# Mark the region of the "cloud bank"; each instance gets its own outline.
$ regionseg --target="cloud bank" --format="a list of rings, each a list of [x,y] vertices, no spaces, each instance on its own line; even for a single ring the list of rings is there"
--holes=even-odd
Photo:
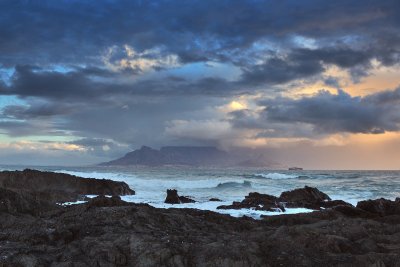
[[[189,144],[202,145],[216,145],[228,148],[237,147],[276,147],[276,143],[322,142],[338,135],[343,136],[354,134],[374,135],[399,132],[399,81],[384,87],[387,75],[396,76],[400,69],[400,36],[399,1],[290,1],[280,2],[263,0],[227,1],[74,1],[39,1],[5,0],[0,3],[0,131],[0,140],[5,150],[12,152],[17,142],[38,142],[39,151],[51,151],[49,143],[80,146],[89,163],[100,158],[110,158],[145,144],[153,146]],[[375,80],[374,87],[365,81]],[[232,106],[229,103],[247,103]]]

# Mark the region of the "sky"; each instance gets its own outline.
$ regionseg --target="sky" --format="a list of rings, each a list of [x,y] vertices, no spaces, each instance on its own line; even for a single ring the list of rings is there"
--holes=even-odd
[[[315,169],[400,169],[400,15],[399,0],[276,1],[244,0],[155,1],[71,0],[50,1],[4,0],[0,2],[0,164],[53,165],[81,165],[98,163],[122,156],[127,152],[145,145],[157,148],[167,145],[212,145],[228,151],[243,151],[262,154],[284,166],[299,166]]]

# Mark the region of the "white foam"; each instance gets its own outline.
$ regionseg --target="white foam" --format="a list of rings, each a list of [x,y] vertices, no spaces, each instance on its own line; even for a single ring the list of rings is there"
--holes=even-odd
[[[260,177],[264,178],[277,180],[280,179],[292,179],[299,178],[299,176],[297,175],[286,174],[280,173],[259,173],[254,175]]]
[[[157,179],[139,179],[135,181],[136,184],[144,187],[148,187],[150,183],[154,186],[155,185],[160,188],[164,188],[189,189],[198,189],[213,188],[218,186],[218,184],[223,183],[232,182],[243,183],[243,180],[237,180],[237,181],[230,179],[197,179],[193,180],[181,179],[178,178],[173,180]]]
[[[196,178],[192,179],[182,178],[167,179],[163,177],[159,179],[155,178],[142,177],[132,174],[121,173],[105,172],[85,172],[62,170],[57,170],[53,172],[63,173],[85,178],[108,179],[119,181],[123,181],[138,188],[155,188],[166,189],[170,188],[185,189],[199,189],[212,188],[216,187],[220,184],[234,182],[238,184],[243,184],[244,179],[240,179],[222,178],[202,179]]]
[[[56,203],[59,205],[64,206],[68,206],[72,205],[81,204],[85,203],[87,201],[78,201],[74,202],[70,202]]]
[[[287,208],[285,212],[275,212],[265,211],[250,209],[217,209],[218,206],[225,205],[229,205],[232,203],[228,201],[215,202],[215,201],[200,202],[181,204],[169,204],[161,202],[141,201],[133,196],[121,196],[121,199],[127,202],[138,203],[145,203],[156,208],[167,209],[173,208],[182,209],[186,208],[199,210],[212,211],[217,213],[229,215],[233,217],[240,217],[247,216],[256,219],[261,219],[261,215],[268,216],[276,216],[285,214],[289,214],[308,213],[313,211],[313,210],[302,208]],[[72,205],[85,203],[87,201],[77,201],[75,202],[68,202],[59,204],[63,206],[68,206]],[[90,198],[94,197],[93,195],[89,195]]]
[[[238,209],[240,210],[232,209],[217,209],[218,206],[225,205],[229,205],[233,202],[229,201],[214,202],[216,201],[199,202],[182,204],[169,204],[161,202],[157,202],[143,201],[146,203],[154,207],[167,209],[172,208],[180,208],[178,209],[187,208],[211,211],[232,216],[233,217],[241,217],[246,216],[251,217],[255,219],[260,219],[261,215],[272,216],[287,214],[308,213],[313,211],[313,210],[302,208],[287,208],[285,212],[275,212],[265,211],[250,209]],[[125,201],[129,202],[140,203],[134,196],[122,196],[121,198]]]

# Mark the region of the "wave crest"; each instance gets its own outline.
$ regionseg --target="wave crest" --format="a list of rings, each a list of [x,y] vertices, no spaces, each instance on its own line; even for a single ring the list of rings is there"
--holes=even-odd
[[[232,188],[236,188],[251,187],[251,182],[249,181],[244,180],[242,183],[238,182],[229,182],[219,183],[216,187],[216,188],[221,189]]]

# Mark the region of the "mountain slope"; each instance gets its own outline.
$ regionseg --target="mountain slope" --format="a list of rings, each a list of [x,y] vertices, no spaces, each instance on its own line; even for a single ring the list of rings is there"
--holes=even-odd
[[[103,163],[99,165],[106,166],[142,165],[149,166],[176,165],[203,166],[231,166],[243,161],[243,159],[238,159],[237,155],[232,155],[215,147],[178,146],[171,146],[163,147],[159,150],[154,149],[143,145],[141,148],[128,153],[124,156],[118,159]]]

